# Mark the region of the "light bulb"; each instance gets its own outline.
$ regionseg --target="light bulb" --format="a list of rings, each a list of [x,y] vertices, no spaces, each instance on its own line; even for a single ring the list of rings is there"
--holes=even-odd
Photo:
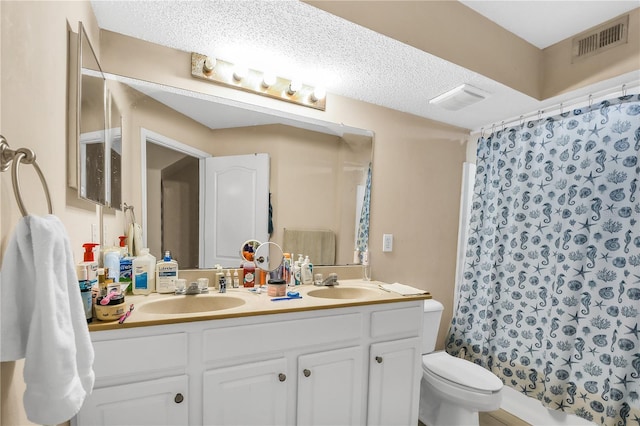
[[[300,81],[296,80],[292,80],[289,85],[289,87],[287,93],[290,95],[292,95],[299,91],[302,87],[302,83]]]
[[[322,100],[326,97],[326,91],[327,90],[322,87],[316,87],[313,91],[311,95],[311,98],[312,102],[316,102]]]
[[[265,72],[263,75],[262,85],[265,89],[275,84],[277,80],[275,74],[274,74],[270,72]]]
[[[234,68],[233,76],[234,80],[238,81],[238,82],[247,77],[248,71],[247,67],[238,65]]]
[[[203,71],[206,73],[211,73],[215,67],[217,62],[215,58],[207,57],[204,62],[203,65]]]

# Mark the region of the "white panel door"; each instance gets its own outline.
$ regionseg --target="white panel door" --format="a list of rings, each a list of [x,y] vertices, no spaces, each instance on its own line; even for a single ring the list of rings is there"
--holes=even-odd
[[[420,338],[410,338],[394,341],[372,344],[370,349],[368,411],[367,424],[372,426],[379,425],[414,425],[418,423],[419,384],[422,373],[421,365]]]
[[[287,363],[286,358],[250,363],[207,371],[203,376],[203,425],[219,425],[230,426],[235,425],[248,426],[252,425],[269,426],[281,426],[286,424],[287,408],[287,388],[291,380],[287,375]]]
[[[243,242],[250,239],[255,239],[261,242],[268,242],[269,178],[269,157],[267,153],[234,156],[212,157],[205,159],[204,252],[204,268],[211,268],[218,264],[227,267],[237,267],[241,264],[240,251]]]
[[[76,426],[83,426],[88,425],[95,426],[121,426],[138,425],[158,426],[165,425],[170,426],[188,425],[188,376],[178,376],[174,377],[96,389],[85,399],[84,404],[76,418]]]
[[[297,424],[307,426],[318,425],[339,425],[344,426],[361,424],[363,378],[362,369],[363,359],[362,350],[359,346],[300,356],[298,364],[298,391]]]

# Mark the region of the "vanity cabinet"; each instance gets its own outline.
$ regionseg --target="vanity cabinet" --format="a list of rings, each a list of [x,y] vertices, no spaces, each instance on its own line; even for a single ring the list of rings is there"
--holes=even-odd
[[[362,382],[362,370],[363,360],[361,347],[351,347],[300,356],[298,366],[297,425],[358,425],[363,423],[361,413],[363,389]]]
[[[77,417],[77,424],[84,424],[98,426],[132,425],[183,426],[189,425],[188,402],[184,400],[188,394],[188,377],[184,375],[155,380],[139,382],[123,385],[106,387],[94,390],[90,396],[86,399],[82,409]]]
[[[421,365],[420,340],[416,338],[411,338],[394,341],[372,344],[370,349],[369,372],[369,383],[367,424],[371,426],[379,425],[412,424],[414,413],[418,411],[418,405],[414,405],[415,390],[413,386],[416,377],[421,378],[422,374]]]
[[[91,332],[96,354],[94,369],[96,376],[95,390],[72,423],[78,425],[119,424],[258,425],[330,425],[417,424],[419,388],[421,375],[420,348],[422,333],[422,300],[250,316]]]
[[[293,378],[288,377],[287,360],[282,358],[272,360],[262,361],[205,371],[203,379],[203,425],[254,425],[277,426],[286,424],[286,415],[288,407],[287,389]]]

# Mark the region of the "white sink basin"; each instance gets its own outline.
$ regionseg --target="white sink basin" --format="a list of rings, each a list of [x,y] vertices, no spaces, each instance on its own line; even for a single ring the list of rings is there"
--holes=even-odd
[[[218,295],[205,295],[172,296],[157,300],[151,301],[141,304],[139,308],[136,306],[136,311],[152,314],[176,314],[201,313],[219,311],[237,307],[245,304],[245,300],[234,296]]]

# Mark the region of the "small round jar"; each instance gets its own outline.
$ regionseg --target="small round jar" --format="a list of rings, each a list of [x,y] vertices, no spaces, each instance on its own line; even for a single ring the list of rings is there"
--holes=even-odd
[[[106,321],[112,321],[117,320],[124,314],[126,310],[126,306],[124,302],[124,295],[120,295],[111,299],[107,305],[101,305],[100,302],[102,299],[102,297],[98,297],[95,305],[95,312],[97,320]]]
[[[285,296],[286,292],[286,284],[285,280],[276,279],[268,280],[267,289],[268,296],[275,297],[280,297]]]

